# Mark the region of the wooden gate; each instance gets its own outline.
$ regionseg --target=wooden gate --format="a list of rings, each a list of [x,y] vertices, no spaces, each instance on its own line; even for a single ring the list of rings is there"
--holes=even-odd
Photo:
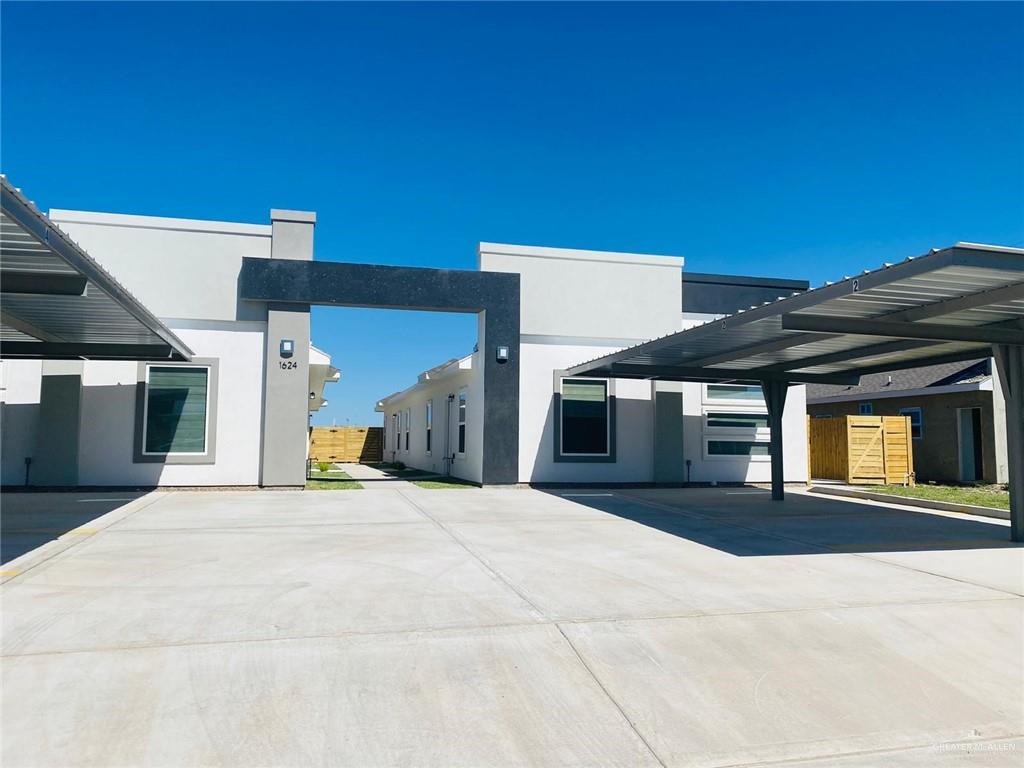
[[[313,427],[310,432],[309,458],[315,461],[358,463],[382,462],[383,458],[383,427]]]
[[[855,416],[854,415],[826,419],[814,418],[808,419],[809,462],[812,478],[840,480],[852,484],[913,484],[913,463],[910,418],[905,416]]]

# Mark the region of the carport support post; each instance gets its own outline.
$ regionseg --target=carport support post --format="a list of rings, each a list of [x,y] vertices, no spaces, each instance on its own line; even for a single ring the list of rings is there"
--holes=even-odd
[[[993,345],[993,352],[1005,402],[1007,449],[1010,501],[1011,539],[1017,542],[1024,541],[1024,347],[1008,345]]]
[[[784,381],[775,380],[762,382],[762,389],[769,417],[772,500],[784,500],[784,472],[782,418],[789,384]]]

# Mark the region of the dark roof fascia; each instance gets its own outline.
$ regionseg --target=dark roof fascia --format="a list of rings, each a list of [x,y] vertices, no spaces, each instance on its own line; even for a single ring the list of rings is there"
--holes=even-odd
[[[722,285],[726,286],[776,288],[788,291],[807,291],[810,287],[809,281],[778,278],[774,278],[689,272],[684,270],[682,274],[682,283]]]

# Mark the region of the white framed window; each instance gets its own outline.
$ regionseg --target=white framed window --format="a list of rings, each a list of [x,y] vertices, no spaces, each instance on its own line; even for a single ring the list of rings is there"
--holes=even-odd
[[[923,438],[923,411],[921,407],[907,407],[899,409],[899,414],[910,417],[912,439],[917,440]]]
[[[432,425],[433,403],[433,399],[428,399],[425,406],[425,427],[426,449],[426,454],[430,456],[432,448]]]
[[[858,411],[859,415],[873,415],[873,402],[864,402],[858,404]]]
[[[392,417],[392,428],[393,450],[397,452],[400,448],[400,431],[399,429],[398,414],[393,412]]]
[[[755,440],[720,439],[710,438],[705,440],[705,458],[710,460],[731,459],[739,459],[755,461],[770,461],[769,441]]]
[[[758,434],[763,433],[766,437],[769,433],[769,418],[767,412],[747,411],[715,411],[704,412],[704,429],[705,433],[730,434],[748,434],[752,432]]]
[[[762,388],[758,385],[708,383],[702,385],[704,402],[709,404],[720,403],[741,403],[754,406],[764,406],[764,400]]]
[[[759,385],[744,385],[708,383],[703,386],[704,407],[702,417],[702,433],[703,459],[713,461],[770,461],[770,423],[764,402],[763,391]]]
[[[464,455],[466,451],[466,434],[467,412],[467,392],[463,389],[458,394],[457,425],[458,423],[457,452]]]
[[[610,456],[610,428],[611,422],[608,380],[562,378],[560,386],[560,455],[565,456]]]
[[[404,450],[409,452],[409,438],[411,415],[411,409],[406,409],[403,414],[404,426]]]
[[[142,456],[205,456],[209,450],[211,403],[211,365],[179,365],[147,364],[145,371],[142,423]]]

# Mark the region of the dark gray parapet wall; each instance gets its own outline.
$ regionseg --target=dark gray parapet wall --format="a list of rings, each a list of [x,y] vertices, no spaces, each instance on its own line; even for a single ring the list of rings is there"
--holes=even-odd
[[[518,483],[520,291],[519,274],[330,262],[245,258],[239,278],[240,298],[276,304],[342,306],[482,314],[480,345],[484,380],[482,481],[485,485]],[[508,347],[508,360],[498,361],[497,347]],[[306,384],[303,380],[300,396],[304,396]],[[268,358],[268,366],[275,363],[275,358]],[[305,433],[305,420],[299,425]],[[304,453],[297,460],[303,462]]]
[[[684,271],[682,277],[682,312],[722,315],[729,314],[797,293],[809,290],[809,281],[699,273]]]

